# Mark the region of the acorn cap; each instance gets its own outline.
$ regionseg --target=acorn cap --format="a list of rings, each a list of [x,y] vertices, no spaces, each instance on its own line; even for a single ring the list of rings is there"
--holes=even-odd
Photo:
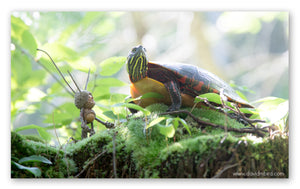
[[[91,94],[89,91],[83,90],[80,92],[76,92],[75,95],[75,106],[79,109],[83,108],[85,104],[86,104],[89,99],[89,95]]]

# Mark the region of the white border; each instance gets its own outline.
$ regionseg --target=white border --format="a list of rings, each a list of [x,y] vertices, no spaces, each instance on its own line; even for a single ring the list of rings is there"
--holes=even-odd
[[[296,118],[300,106],[299,101],[299,95],[297,95],[300,78],[299,58],[299,54],[297,46],[299,46],[299,16],[300,12],[298,7],[300,7],[296,0],[211,0],[207,1],[187,0],[113,0],[106,1],[96,0],[84,0],[79,1],[73,0],[68,1],[58,0],[45,1],[41,0],[10,0],[8,1],[2,1],[0,10],[1,28],[0,30],[1,34],[1,72],[0,76],[1,86],[4,90],[1,91],[1,105],[2,109],[1,114],[1,144],[2,148],[1,159],[1,181],[2,185],[8,184],[8,187],[29,188],[31,189],[44,187],[51,188],[59,186],[70,188],[80,188],[84,187],[93,188],[113,188],[111,187],[128,188],[155,187],[159,186],[173,189],[174,187],[179,188],[187,186],[201,188],[212,186],[219,187],[223,189],[236,187],[241,188],[265,187],[278,188],[295,187],[300,183],[299,178],[299,153],[300,137],[297,136],[300,126],[296,124]],[[32,11],[36,10],[45,11],[107,11],[114,10],[137,11],[192,11],[251,10],[263,10],[286,11],[290,11],[290,114],[290,179],[260,179],[220,180],[196,179],[190,180],[186,179],[158,180],[139,180],[135,179],[125,180],[103,180],[99,179],[95,180],[56,180],[11,180],[10,175],[10,69],[10,12],[16,10],[21,10]]]

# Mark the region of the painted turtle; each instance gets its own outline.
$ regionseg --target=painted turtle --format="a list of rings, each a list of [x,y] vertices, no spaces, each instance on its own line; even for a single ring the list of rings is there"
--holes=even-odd
[[[134,102],[143,107],[156,103],[163,103],[170,106],[167,111],[177,110],[182,106],[187,106],[192,107],[194,104],[194,98],[201,94],[214,92],[219,94],[221,89],[223,89],[223,94],[227,97],[229,101],[236,103],[240,107],[254,108],[251,105],[237,95],[235,91],[225,82],[213,74],[205,70],[193,65],[177,63],[161,63],[149,61],[146,54],[146,49],[140,45],[133,48],[130,52],[127,58],[127,69],[131,83],[130,88],[131,95],[134,99],[146,93],[153,92],[159,93],[165,97],[160,99],[156,98],[145,98]],[[199,104],[198,107],[203,105]]]

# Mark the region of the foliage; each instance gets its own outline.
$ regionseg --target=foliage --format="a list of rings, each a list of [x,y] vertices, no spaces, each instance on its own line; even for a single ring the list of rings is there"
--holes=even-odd
[[[50,141],[52,137],[51,134],[46,131],[46,128],[40,126],[34,125],[33,124],[31,125],[23,126],[15,129],[14,131],[17,132],[24,130],[32,129],[36,129],[38,132],[41,138],[47,142],[49,142]]]
[[[12,151],[12,155],[17,160],[23,157],[27,157],[39,151],[46,154],[47,159],[51,160],[52,165],[47,165],[39,164],[42,171],[42,177],[49,178],[73,177],[80,178],[88,177],[105,178],[117,177],[122,178],[171,178],[202,177],[206,178],[215,177],[233,177],[237,178],[242,177],[272,177],[276,178],[281,177],[288,177],[288,159],[287,152],[288,138],[282,138],[278,136],[273,139],[267,137],[263,138],[259,138],[249,135],[242,135],[231,132],[224,133],[220,129],[217,133],[215,129],[204,129],[193,127],[190,128],[190,133],[183,127],[178,127],[173,138],[167,138],[160,130],[159,125],[153,125],[144,132],[145,121],[137,115],[127,122],[120,123],[115,129],[99,132],[92,136],[78,142],[73,142],[64,146],[62,150],[43,144],[30,141],[27,141],[18,134],[12,132],[12,143],[16,144]],[[155,104],[148,108],[151,112],[151,122],[156,119],[161,109],[168,109],[165,105]],[[281,175],[267,175],[263,176],[255,175],[233,175],[233,173],[246,173],[250,171],[254,173],[275,171]],[[224,115],[217,112],[207,110],[207,115],[212,115],[219,118],[213,122],[224,122]],[[33,177],[27,174],[23,175],[13,167],[12,177]],[[67,167],[61,159],[65,159],[67,157],[73,160]],[[206,117],[202,110],[194,113],[198,117]],[[236,124],[235,127],[245,127],[241,124],[238,124],[235,120],[230,120]],[[116,163],[116,175],[113,174],[113,164]],[[112,157],[115,152],[116,158],[115,163]],[[188,124],[193,125],[194,123],[187,119]],[[31,148],[35,148],[38,151],[32,151]],[[234,166],[228,169],[225,167],[234,165]],[[65,170],[60,168],[65,166]]]
[[[48,164],[52,164],[53,163],[46,158],[42,156],[31,155],[33,156],[25,157],[21,158],[17,163],[13,161],[12,162],[18,169],[23,170],[23,169],[28,171],[32,173],[35,177],[39,177],[41,176],[41,172],[39,168],[35,167],[29,167],[21,165],[21,164],[31,162],[39,162]]]
[[[115,57],[107,59],[97,66],[89,57],[83,56],[93,50],[88,48],[79,53],[67,44],[76,30],[83,25],[87,26],[92,22],[102,18],[104,14],[94,13],[87,13],[78,24],[72,25],[63,32],[55,41],[51,42],[46,41],[40,36],[33,36],[32,32],[35,32],[34,28],[26,25],[23,20],[15,16],[11,16],[11,20],[12,30],[11,34],[12,44],[11,66],[12,72],[11,89],[11,112],[12,124],[18,116],[23,114],[32,115],[33,120],[38,120],[36,116],[43,116],[44,127],[33,124],[24,125],[18,128],[14,128],[15,131],[20,132],[32,129],[36,129],[41,137],[48,142],[52,139],[51,135],[45,131],[55,129],[64,135],[65,131],[69,136],[75,134],[75,138],[80,139],[80,126],[74,115],[79,115],[79,111],[74,106],[72,96],[68,96],[65,90],[66,86],[64,82],[54,69],[48,57],[41,53],[37,53],[37,48],[43,49],[49,53],[62,71],[64,75],[68,71],[86,73],[90,70],[92,75],[88,87],[93,93],[98,105],[95,111],[100,118],[107,119],[103,112],[112,111],[118,108],[110,107],[117,102],[122,102],[125,96],[123,95],[111,93],[110,87],[120,87],[125,85],[125,83],[114,77],[124,65],[126,57]],[[56,14],[50,14],[42,18],[48,18],[49,19]],[[104,129],[104,125],[97,125],[98,130]],[[57,79],[53,82],[53,75]],[[50,109],[50,113],[47,113],[46,109]],[[85,79],[79,78],[79,81]],[[40,23],[41,27],[44,23]],[[66,65],[65,61],[69,62]],[[62,99],[65,102],[61,103]],[[44,68],[49,72],[48,74]]]
[[[13,161],[12,160],[12,164],[16,166],[18,169],[22,170],[26,170],[32,173],[35,177],[39,177],[41,176],[41,172],[39,168],[35,167],[27,167]]]
[[[261,103],[256,109],[259,113],[259,118],[265,120],[266,120],[267,123],[272,124],[278,126],[280,131],[283,132],[288,132],[288,127],[289,107],[289,101],[281,98],[275,97],[268,97],[257,100],[253,103]]]

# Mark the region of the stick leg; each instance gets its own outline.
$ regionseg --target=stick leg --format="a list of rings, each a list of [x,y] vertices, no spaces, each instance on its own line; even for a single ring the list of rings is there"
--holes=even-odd
[[[94,122],[91,122],[91,126],[90,135],[91,136],[95,134],[93,123]]]

